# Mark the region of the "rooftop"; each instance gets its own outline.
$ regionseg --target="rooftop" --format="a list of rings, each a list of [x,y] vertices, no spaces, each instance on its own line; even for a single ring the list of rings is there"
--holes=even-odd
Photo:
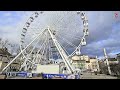
[[[108,61],[117,61],[117,59],[113,58],[108,58]]]
[[[96,57],[90,57],[90,59],[96,59]]]

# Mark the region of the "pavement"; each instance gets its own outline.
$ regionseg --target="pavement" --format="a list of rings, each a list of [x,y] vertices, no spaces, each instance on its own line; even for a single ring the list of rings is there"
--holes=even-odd
[[[117,77],[112,76],[103,74],[99,74],[95,75],[94,73],[83,73],[83,75],[81,75],[81,79],[117,79]]]
[[[85,74],[84,72],[82,76],[81,74],[81,79],[117,79],[117,77],[112,76],[103,74],[99,74],[95,75],[96,74],[92,73],[85,72]],[[31,78],[19,77],[14,77],[10,78],[6,78],[7,79],[42,79],[42,77],[35,77]],[[4,77],[5,76],[1,76],[1,79],[3,79]],[[56,78],[55,77],[55,79],[56,79]]]
[[[42,79],[42,77],[34,77],[30,78],[22,77],[9,77],[6,79]]]
[[[0,75],[0,79],[4,79],[5,77],[5,75]]]

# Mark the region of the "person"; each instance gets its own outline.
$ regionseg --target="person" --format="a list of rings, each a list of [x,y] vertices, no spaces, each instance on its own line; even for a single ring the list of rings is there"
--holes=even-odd
[[[92,76],[92,72],[93,73],[95,72],[92,70],[90,70]]]
[[[4,79],[7,79],[7,76],[6,73]]]
[[[80,72],[79,72],[75,74],[75,79],[80,79],[80,74],[81,76]]]
[[[94,70],[95,75],[97,75],[97,69]]]
[[[70,75],[66,78],[69,79],[75,79],[75,75],[73,74],[71,75]]]
[[[76,69],[75,75],[75,79],[80,79],[80,75],[82,75],[82,73],[80,69]]]
[[[44,79],[44,73],[43,72],[41,73],[42,79]]]
[[[81,70],[77,71],[76,71],[75,75],[75,79],[80,79],[80,77],[81,73],[82,75]]]

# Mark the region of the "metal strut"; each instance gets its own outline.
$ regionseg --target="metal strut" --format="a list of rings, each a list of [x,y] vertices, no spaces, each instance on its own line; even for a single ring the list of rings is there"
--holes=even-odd
[[[8,66],[5,66],[1,72],[0,73],[1,73],[7,69],[19,56],[32,44],[35,40],[39,38],[39,37],[44,31],[43,32],[36,36],[33,41],[30,42],[18,55],[11,61],[6,65]]]
[[[60,54],[64,62],[67,67],[68,70],[72,73],[74,73],[74,70],[70,64],[68,60],[69,59],[67,55],[59,43],[56,38],[52,33],[49,27],[47,28],[49,29],[47,29],[55,45],[58,50],[58,51]]]
[[[108,58],[105,47],[104,49],[104,54],[106,61],[108,67],[108,71],[111,76],[111,71],[109,63]]]

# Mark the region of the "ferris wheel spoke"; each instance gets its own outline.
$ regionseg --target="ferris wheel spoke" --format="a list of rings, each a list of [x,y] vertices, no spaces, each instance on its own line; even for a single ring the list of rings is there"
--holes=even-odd
[[[49,45],[50,43],[49,48],[50,53],[49,56],[50,54],[49,58],[51,59],[52,58],[53,60],[53,56],[52,47],[54,47],[54,44],[51,38],[49,38],[49,43],[48,41]]]
[[[70,46],[67,45],[70,45],[69,43],[66,43],[66,45],[65,46],[61,45],[65,52],[66,52],[67,55],[70,56],[70,53],[68,53],[68,51],[65,48],[69,48],[70,49]],[[71,45],[74,48],[74,50],[76,49],[76,47],[74,47],[73,45]],[[66,42],[66,41],[65,41]],[[68,46],[68,47],[67,46]],[[74,52],[75,52],[75,51]]]
[[[69,55],[68,53],[68,57],[72,56],[76,53],[77,49],[77,48],[81,48],[81,41],[80,44],[77,46],[76,47],[72,45],[70,46],[73,46],[74,50],[75,51],[71,54]],[[69,48],[67,46],[71,44],[66,42],[69,42],[65,40],[63,40],[67,43],[66,46],[62,47],[65,48]],[[62,39],[63,39],[63,38],[62,37]],[[66,49],[65,50],[66,52]]]
[[[54,23],[55,26],[55,23],[57,24],[64,19],[64,17],[58,15],[58,13],[57,13],[57,16],[59,19],[57,19],[57,21]],[[59,16],[59,17],[58,16]],[[62,18],[61,17],[62,17]],[[60,19],[60,20],[59,20]]]
[[[56,24],[57,24],[64,20],[64,17],[60,16],[63,17],[59,19],[61,20],[57,20]]]
[[[46,48],[45,46],[44,58],[47,60],[49,60],[48,55],[49,51],[48,50],[48,39],[47,37]]]
[[[37,53],[35,53],[33,58],[32,61],[34,64],[40,62],[40,60],[44,60],[41,58],[43,58],[46,60],[52,58],[50,57],[54,57],[54,58],[56,57],[52,55],[55,54],[60,58],[59,56],[61,56],[62,59],[64,59],[68,56],[68,58],[76,53],[77,49],[81,47],[82,45],[86,45],[85,36],[88,36],[88,21],[86,17],[84,12],[77,11],[79,12],[73,11],[59,11],[55,12],[53,11],[47,12],[47,11],[43,13],[42,11],[35,11],[26,21],[25,26],[24,24],[21,36],[21,47],[24,47],[20,49],[22,53],[24,58],[24,54],[28,59],[31,55],[31,53],[35,51]],[[51,30],[50,32],[49,30],[49,34],[51,31],[51,35],[50,35],[47,34],[47,30],[45,33],[44,31],[44,35],[41,35],[39,39],[35,39],[37,40],[32,44],[31,43],[31,47],[27,48],[24,52],[22,52],[24,49],[34,37],[42,31],[41,29],[44,29],[48,27],[46,26],[50,26]],[[65,58],[63,57],[64,55],[61,55],[60,51],[58,50],[59,43],[64,52],[66,53],[61,53],[63,54],[67,54],[64,56],[66,56]],[[52,37],[52,41],[47,39],[49,39],[53,36],[52,35],[53,34],[56,38],[56,39],[58,42],[56,45],[55,42]],[[79,35],[81,32],[80,28],[81,29],[83,30],[83,36],[82,39],[80,35]],[[68,53],[70,49],[71,49],[73,53],[71,54]],[[83,24],[83,27],[81,28],[80,24]],[[39,58],[39,53],[41,54],[40,59]],[[78,40],[79,44],[78,44],[76,40]],[[78,21],[80,20],[82,20],[82,22]],[[53,52],[53,50],[57,51],[55,52]],[[74,51],[72,50],[73,48],[74,50]],[[65,60],[63,61],[67,62]],[[54,47],[54,49],[53,48],[51,47]],[[39,61],[37,61],[38,59]],[[81,16],[81,19],[80,18]],[[70,34],[71,33],[73,34]],[[57,49],[56,48],[57,46]]]
[[[65,23],[64,17],[57,15],[59,19],[56,19],[58,20],[54,22],[53,25],[55,26],[58,25],[62,20],[62,24],[64,22]],[[62,15],[65,16],[71,12],[67,12],[66,15]],[[70,18],[69,16],[68,18]],[[67,24],[69,24],[68,22]],[[61,17],[62,17],[62,18],[61,19]]]
[[[26,58],[27,52],[25,51],[23,52],[22,53],[23,57]],[[24,43],[22,43],[20,48],[22,49]],[[41,33],[38,34],[41,35],[45,32],[44,31]],[[37,36],[37,35],[36,34],[36,36]],[[24,48],[23,47],[23,49],[24,49]],[[27,50],[27,49],[26,48],[26,50]],[[21,49],[21,51],[22,51],[22,50]]]
[[[72,54],[67,57],[70,57],[76,54],[77,49],[79,48],[80,49],[82,45],[81,46],[81,41],[80,43],[76,49],[74,50]],[[85,36],[81,37],[84,38],[84,37]]]
[[[76,48],[77,46],[72,43],[66,39],[59,35],[58,35],[60,38],[70,45]]]
[[[45,44],[47,39],[45,39],[45,40],[42,44],[40,48],[38,50],[36,54],[36,57],[34,57],[33,62],[36,62],[37,58],[38,60],[38,56],[39,52],[41,54],[40,52]]]
[[[47,43],[47,39],[43,47],[43,49],[41,53],[41,54],[43,57],[46,51]]]
[[[73,37],[73,34],[67,33],[66,32],[66,36],[70,36],[72,39],[79,40],[81,39],[81,37],[77,37],[74,35]],[[63,35],[63,33],[59,33],[59,35]]]
[[[63,45],[61,45],[63,49],[66,53],[68,56],[69,54]]]
[[[34,50],[39,42],[40,42],[39,38],[40,39],[39,37],[36,43],[30,53],[30,56]]]
[[[70,19],[70,15],[69,18],[67,20],[68,22],[67,23],[65,22],[66,20],[64,20],[64,17],[60,20],[59,21],[58,23],[60,23],[61,20],[62,22],[62,24],[63,22],[65,27],[65,24],[68,24],[69,26],[69,23],[71,23],[69,19]],[[65,16],[67,16],[66,14]],[[72,16],[71,15],[71,17],[72,17]],[[62,25],[62,27],[63,27],[63,26]],[[66,25],[66,26],[67,26],[67,25]]]
[[[29,62],[33,65],[35,64],[30,60],[29,59],[29,58],[33,52],[33,51],[36,47],[37,45],[40,41],[38,40],[41,38],[38,38],[38,39],[34,46],[30,52],[27,56],[28,57],[24,57],[23,59],[27,59],[22,63],[21,69],[20,67],[20,70],[25,67],[26,64],[24,63]],[[43,34],[42,33],[42,35],[43,35]]]
[[[41,50],[41,56],[40,61],[43,57],[43,60],[45,55],[46,50],[46,46],[47,38],[46,41],[44,45],[43,46],[43,50]],[[39,60],[38,62],[40,62]],[[37,56],[37,58],[38,58],[38,57]]]

